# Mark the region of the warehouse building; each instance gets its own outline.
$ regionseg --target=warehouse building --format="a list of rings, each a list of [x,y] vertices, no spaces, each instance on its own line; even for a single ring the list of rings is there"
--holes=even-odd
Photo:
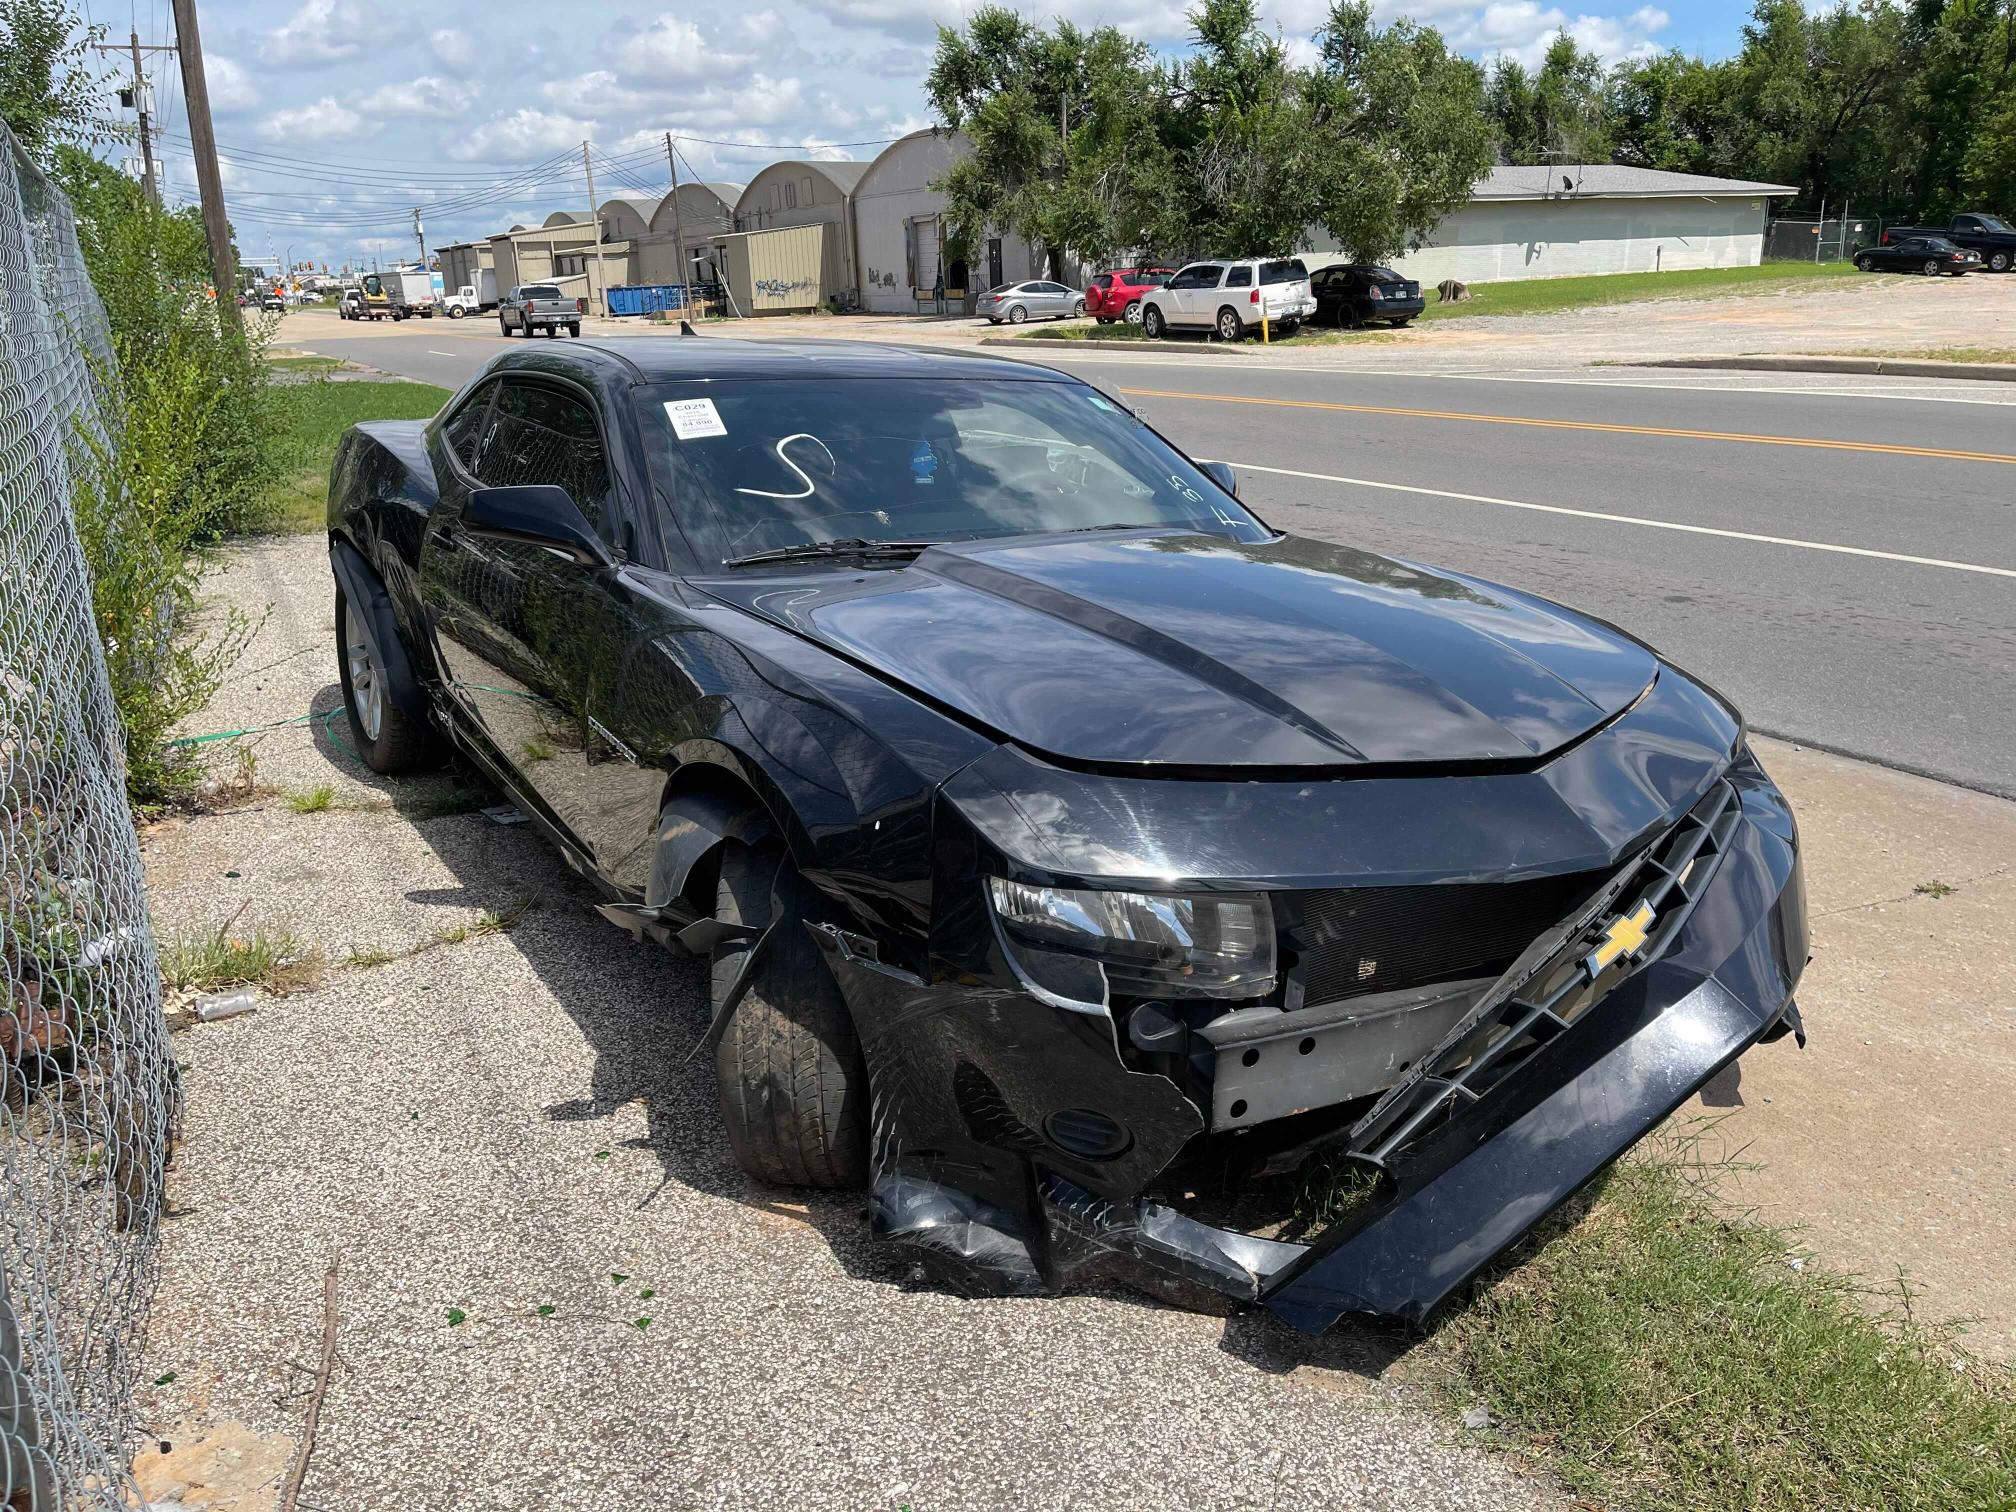
[[[768,165],[751,179],[737,200],[734,217],[736,231],[754,231],[823,224],[821,299],[859,287],[854,256],[853,192],[871,164],[854,161],[793,160]]]
[[[1497,168],[1477,183],[1468,202],[1450,213],[1420,249],[1391,261],[1396,269],[1428,286],[1453,278],[1467,283],[1577,275],[1758,265],[1771,199],[1797,193],[1793,186],[1692,175],[1614,165],[1561,165]],[[1311,241],[1313,266],[1343,260],[1334,242],[1319,235]]]
[[[1027,243],[1015,237],[990,237],[974,249],[973,266],[947,254],[946,196],[933,187],[971,147],[965,138],[955,133],[928,129],[909,134],[886,147],[865,169],[852,193],[862,306],[870,311],[911,313],[931,308],[941,272],[948,305],[955,311],[967,307],[972,292],[1042,275],[1042,264]]]
[[[663,196],[649,216],[647,233],[639,244],[637,282],[648,285],[683,283],[693,255],[702,252],[715,238],[733,232],[735,206],[745,186],[724,181],[684,182],[677,188],[676,213],[673,195]],[[675,231],[684,238],[683,254],[675,239]]]

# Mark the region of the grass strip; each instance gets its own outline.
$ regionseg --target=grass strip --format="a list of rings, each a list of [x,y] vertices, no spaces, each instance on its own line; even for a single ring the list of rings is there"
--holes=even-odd
[[[1541,314],[1663,299],[1712,297],[1719,295],[1763,295],[1794,291],[1856,274],[1850,263],[1818,264],[1774,262],[1756,266],[1544,278],[1469,284],[1472,298],[1461,302],[1438,302],[1429,288],[1429,303],[1421,318],[1428,321]]]
[[[272,442],[278,459],[277,480],[267,490],[258,513],[269,529],[287,533],[319,531],[325,527],[328,475],[338,442],[351,425],[368,421],[430,419],[450,396],[450,390],[418,382],[355,382],[309,381],[279,386],[272,397],[280,426]]]
[[[2016,364],[2016,348],[1994,348],[1958,346],[1932,349],[1908,350],[1885,348],[1856,349],[1850,352],[1833,354],[1895,359],[1926,360],[1974,364]]]
[[[1782,1230],[1730,1208],[1717,1189],[1729,1166],[1702,1162],[1696,1139],[1672,1138],[1628,1159],[1501,1265],[1466,1307],[1451,1309],[1437,1329],[1464,1401],[1482,1399],[1505,1436],[1528,1444],[1575,1492],[1618,1506],[1778,1512],[1822,1508],[1938,1512],[2016,1507],[2016,1393],[2009,1370],[1969,1357],[1952,1329],[1917,1320],[1903,1282],[1882,1292],[1807,1260]]]

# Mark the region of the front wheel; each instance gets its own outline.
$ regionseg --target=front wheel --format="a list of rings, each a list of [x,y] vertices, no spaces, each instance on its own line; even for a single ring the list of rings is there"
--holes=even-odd
[[[773,1185],[855,1189],[868,1184],[868,1083],[859,1042],[845,1000],[805,921],[809,890],[781,849],[734,846],[722,857],[715,916],[723,923],[771,928],[744,995],[734,1009],[716,1051],[717,1088],[730,1148],[738,1164],[752,1177]],[[752,940],[718,944],[711,956],[711,1000],[717,1010],[743,968]]]
[[[1215,325],[1217,335],[1220,340],[1228,343],[1238,341],[1243,333],[1243,322],[1235,310],[1228,307],[1221,309],[1218,313]]]
[[[451,308],[447,311],[448,317],[452,320],[464,318],[466,311],[462,308],[457,306]]]
[[[1083,298],[1079,298],[1074,301],[1072,313],[1072,318],[1083,318],[1087,312],[1086,302]]]
[[[1149,306],[1142,311],[1142,325],[1145,336],[1149,339],[1157,340],[1162,339],[1167,328],[1165,318],[1159,307]]]
[[[428,727],[407,717],[388,698],[383,673],[368,637],[339,587],[336,597],[335,617],[339,650],[339,676],[349,725],[359,758],[374,772],[389,775],[426,768],[437,763],[440,752],[438,740]]]
[[[1856,257],[1855,266],[1859,272],[1868,273],[1874,270],[1875,264],[1871,258],[1865,255]]]
[[[1010,323],[1019,325],[1027,320],[1027,311],[1025,306],[1017,304],[1012,306],[1007,313],[1007,318]]]

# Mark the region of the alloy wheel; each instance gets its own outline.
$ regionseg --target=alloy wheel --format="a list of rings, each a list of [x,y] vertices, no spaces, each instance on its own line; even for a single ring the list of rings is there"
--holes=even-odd
[[[351,686],[351,692],[359,723],[367,740],[377,741],[383,726],[383,687],[377,672],[368,639],[356,625],[346,603],[344,616],[345,651]]]

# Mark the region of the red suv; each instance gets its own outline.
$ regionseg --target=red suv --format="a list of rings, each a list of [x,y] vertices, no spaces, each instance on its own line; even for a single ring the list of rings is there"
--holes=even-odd
[[[1151,290],[1162,287],[1176,270],[1170,266],[1151,265],[1139,268],[1118,269],[1102,273],[1092,279],[1085,292],[1085,312],[1096,317],[1100,324],[1123,320],[1137,324],[1141,317],[1140,303],[1142,296]]]

